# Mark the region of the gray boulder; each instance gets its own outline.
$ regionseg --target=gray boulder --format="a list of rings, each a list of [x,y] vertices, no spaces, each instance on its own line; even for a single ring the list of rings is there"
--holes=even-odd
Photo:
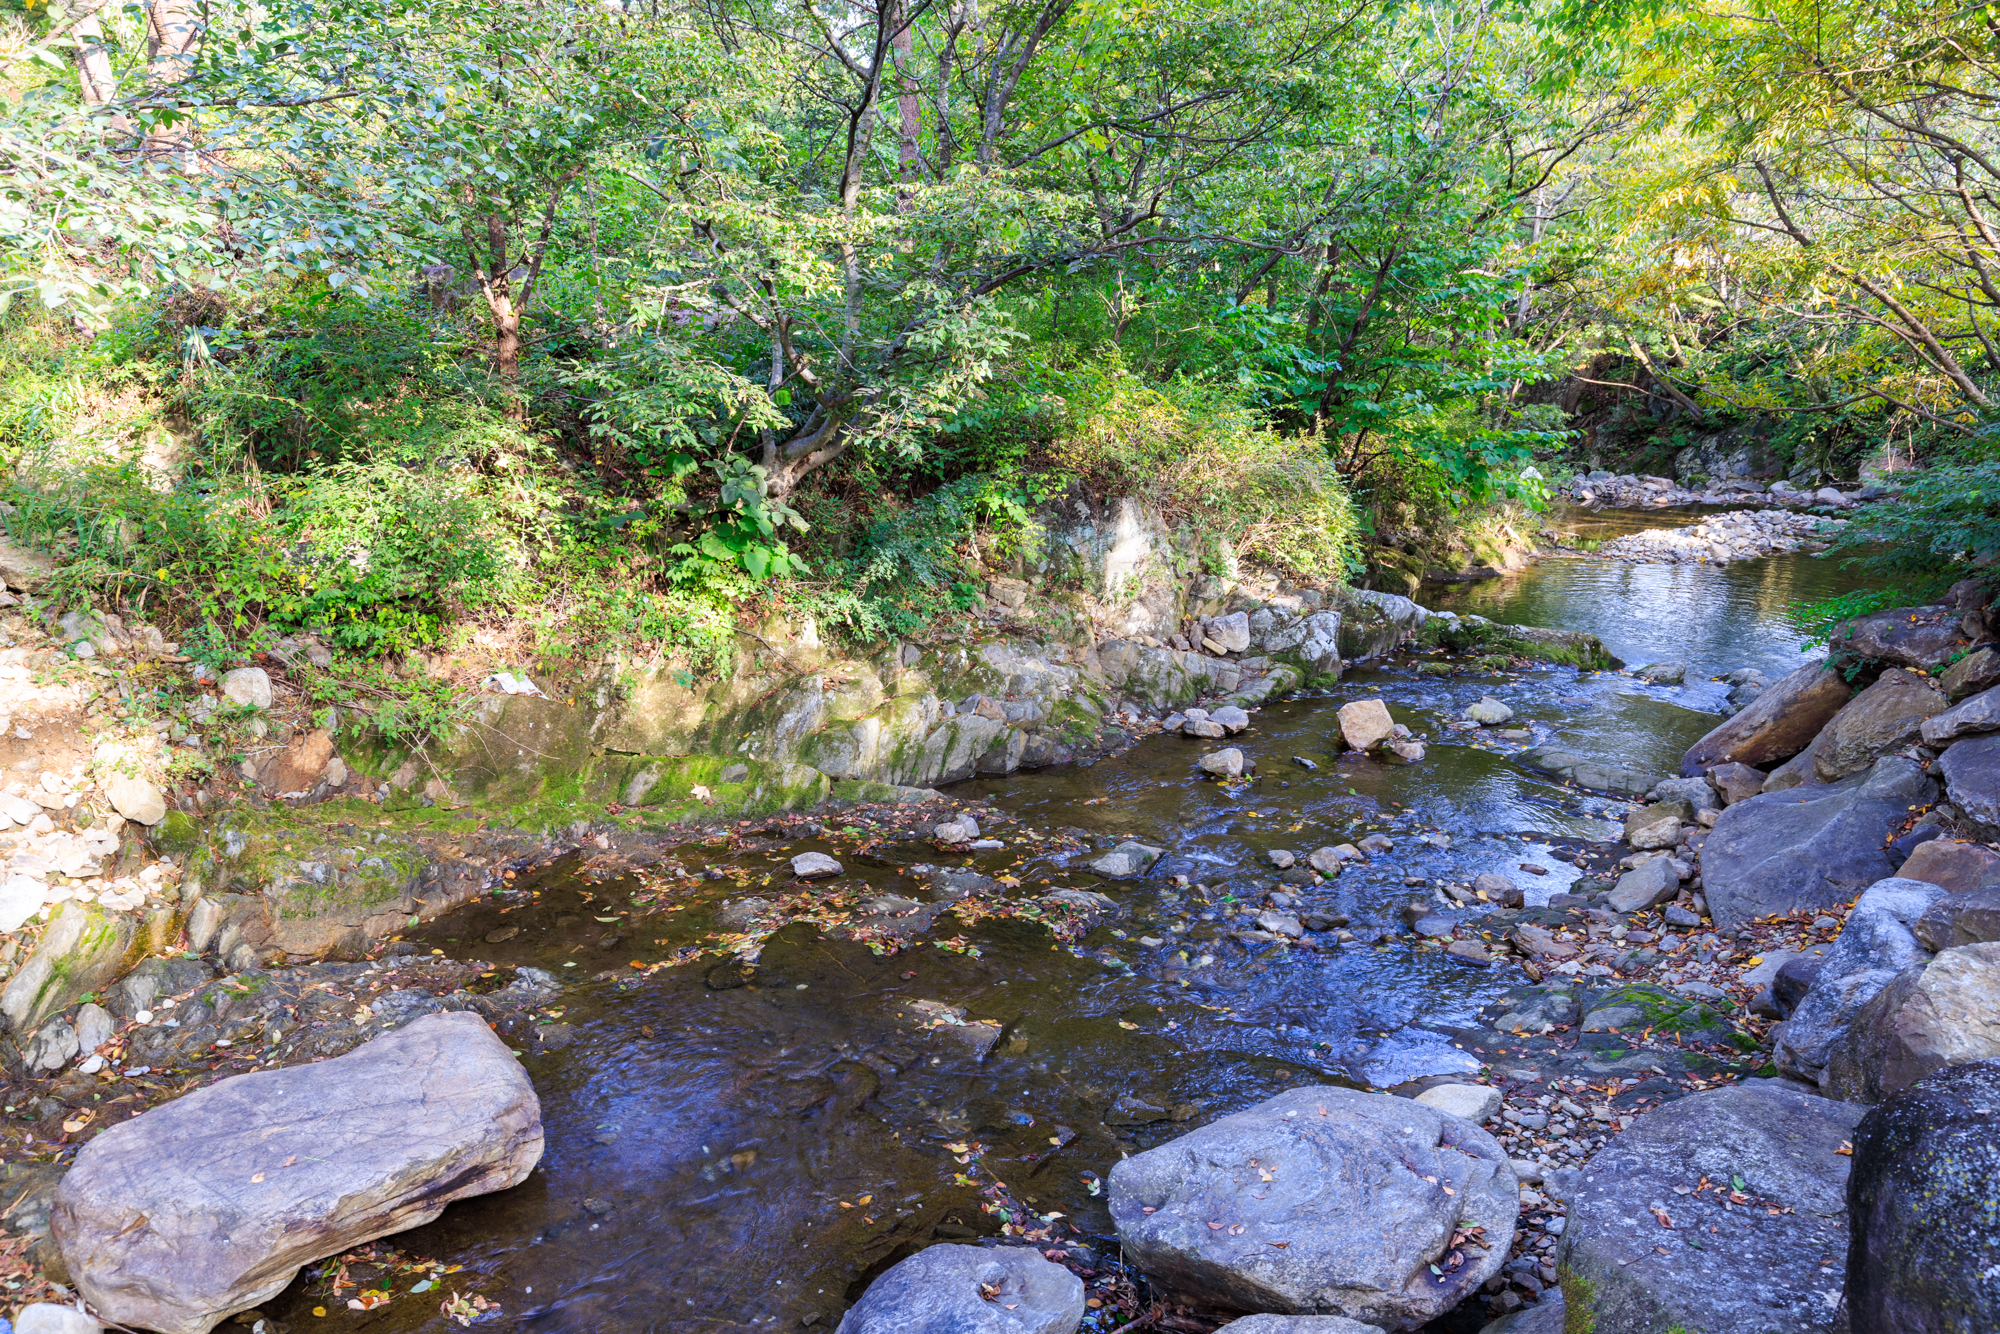
[[[1708,774],[1708,780],[1719,794],[1723,805],[1730,805],[1757,795],[1763,790],[1765,774],[1749,766],[1732,762],[1715,766]]]
[[[1686,819],[1703,810],[1720,810],[1724,804],[1711,775],[1704,777],[1670,778],[1661,780],[1647,795],[1647,800],[1654,803],[1673,802],[1685,802],[1688,812]]]
[[[1566,1307],[1560,1288],[1552,1288],[1544,1291],[1536,1304],[1502,1317],[1483,1327],[1478,1334],[1566,1334]]]
[[[1211,619],[1205,623],[1202,633],[1205,641],[1211,641],[1223,652],[1243,653],[1249,649],[1251,640],[1250,621],[1247,613],[1239,611]]]
[[[453,1200],[509,1188],[525,1179],[541,1157],[543,1138],[538,1100],[515,1056],[478,1014],[449,1012],[425,1016],[332,1060],[228,1078],[111,1127],[84,1146],[54,1195],[50,1228],[74,1284],[96,1313],[112,1323],[175,1334],[204,1334],[229,1314],[253,1307],[284,1289],[302,1266],[369,1240],[430,1222]]]
[[[1897,755],[1878,760],[1868,771],[1835,783],[1765,793],[1727,807],[1717,819],[1701,854],[1704,891],[1716,926],[1733,929],[1766,914],[1837,907],[1893,871],[1885,845],[1887,833],[1906,819],[1910,808],[1929,805],[1936,788],[1917,763]]]
[[[1939,605],[1888,609],[1856,618],[1838,627],[1828,643],[1836,661],[1846,663],[1858,660],[1927,671],[1948,661],[1970,645],[1961,627],[1961,614],[1956,608]]]
[[[1410,1100],[1334,1087],[1307,1087],[1288,1091],[1160,1147],[1117,1162],[1110,1174],[1110,1211],[1128,1255],[1166,1292],[1221,1309],[1343,1315],[1394,1330],[1414,1328],[1452,1308],[1497,1272],[1509,1251],[1518,1215],[1517,1182],[1505,1153],[1485,1130]]]
[[[1949,708],[1945,695],[1924,677],[1903,669],[1891,668],[1844,705],[1814,741],[1812,749],[1816,777],[1822,782],[1832,782],[1863,771],[1883,755],[1919,741],[1925,721]]]
[[[1374,657],[1388,652],[1417,634],[1429,618],[1428,611],[1407,597],[1370,590],[1343,588],[1336,593],[1341,602],[1340,649],[1342,657],[1350,661]]]
[[[1031,1247],[940,1244],[925,1249],[884,1271],[845,1315],[834,1334],[1074,1334],[1086,1312],[1082,1280]]]
[[[1917,940],[1926,950],[1941,951],[1967,945],[2000,940],[2000,885],[1985,885],[1967,891],[1948,893],[1930,905],[1911,929]]]
[[[1990,735],[1959,741],[1945,750],[1935,767],[1944,776],[1948,797],[1986,838],[2000,836],[2000,735]]]
[[[1833,1047],[1866,1005],[1902,971],[1930,957],[1910,928],[1945,891],[1924,882],[1891,878],[1878,882],[1861,895],[1789,1021],[1773,1031],[1773,1060],[1782,1073],[1818,1083]]]
[[[2000,687],[1993,687],[1965,699],[1950,708],[1925,719],[1921,727],[1921,736],[1924,743],[1931,746],[1944,746],[1965,737],[2000,731]]]
[[[1844,1294],[1853,1334],[1981,1334],[2000,1329],[2000,1231],[1994,1227],[1994,1183],[2000,1180],[2000,1061],[1991,1060],[1943,1069],[1868,1113],[1855,1130],[1847,1196],[1850,1225]]]
[[[1466,718],[1483,726],[1494,726],[1508,722],[1514,717],[1514,710],[1497,699],[1486,697],[1463,709],[1463,713]]]
[[[1820,664],[1808,664],[1769,686],[1756,700],[1698,740],[1682,758],[1682,775],[1694,777],[1728,761],[1761,768],[1805,751],[1822,728],[1846,702],[1851,692],[1843,675]]]
[[[1276,662],[1296,667],[1301,673],[1301,685],[1321,686],[1338,682],[1343,663],[1340,650],[1341,616],[1337,611],[1318,611],[1271,632],[1265,638],[1262,651]]]
[[[1557,1251],[1571,1328],[1654,1334],[1677,1327],[1706,1334],[1763,1334],[1836,1330],[1840,1271],[1821,1262],[1841,1253],[1848,1159],[1837,1153],[1867,1109],[1822,1098],[1777,1080],[1751,1080],[1739,1085],[1692,1094],[1645,1114],[1589,1161],[1568,1197],[1569,1214]],[[1738,1176],[1754,1206],[1736,1206],[1727,1193]]]
[[[1963,700],[2000,684],[2000,648],[1988,645],[1974,650],[1958,660],[1938,680],[1952,700]]]
[[[1096,859],[1089,864],[1092,871],[1106,879],[1128,879],[1142,875],[1161,854],[1163,850],[1133,841],[1120,842],[1111,852]]]
[[[1213,777],[1224,779],[1240,778],[1249,766],[1240,748],[1230,747],[1203,755],[1197,762],[1201,769]]]
[[[244,667],[227,672],[220,678],[219,689],[224,698],[239,706],[260,709],[269,709],[273,701],[272,684],[266,670],[256,667]]]
[[[1907,1089],[1940,1068],[2000,1057],[2000,944],[1988,942],[1949,949],[1902,971],[1866,1004],[1831,1049],[1820,1084],[1828,1096],[1873,1105]]]
[[[1632,668],[1632,675],[1648,683],[1663,685],[1671,684],[1676,685],[1684,682],[1687,670],[1685,663],[1674,661],[1665,661]]]
[[[1675,898],[1679,888],[1679,876],[1670,857],[1661,856],[1621,876],[1615,887],[1606,897],[1606,905],[1615,912],[1628,913],[1638,912]]]
[[[818,852],[806,852],[793,857],[790,862],[794,875],[801,879],[815,879],[836,877],[845,873],[842,864],[829,855]]]

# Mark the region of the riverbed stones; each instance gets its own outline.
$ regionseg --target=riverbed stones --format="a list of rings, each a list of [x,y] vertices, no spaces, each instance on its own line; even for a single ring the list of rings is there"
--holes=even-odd
[[[1340,873],[1346,861],[1359,859],[1360,855],[1357,848],[1351,857],[1344,855],[1340,847],[1322,847],[1309,854],[1306,859],[1309,867],[1323,875],[1332,876]]]
[[[1118,844],[1109,852],[1089,863],[1089,868],[1100,877],[1116,880],[1134,878],[1143,874],[1161,855],[1163,849],[1128,840]]]
[[[1734,928],[1770,913],[1836,907],[1892,872],[1885,844],[1888,833],[1908,817],[1910,809],[1930,805],[1937,788],[1915,761],[1896,755],[1877,760],[1868,771],[1834,783],[1765,793],[1725,808],[1704,844],[1701,859],[1705,895],[1716,926]]]
[[[1929,952],[1917,941],[1911,927],[1944,892],[1941,888],[1921,881],[1887,878],[1873,885],[1859,897],[1790,1019],[1773,1033],[1773,1061],[1782,1073],[1818,1084],[1830,1054],[1864,1006],[1904,970],[1926,960]]]
[[[1864,770],[1882,756],[1919,740],[1925,722],[1948,709],[1947,697],[1925,678],[1904,669],[1891,668],[1842,707],[1815,740],[1812,749],[1815,774],[1821,782],[1833,782]]]
[[[1414,1100],[1445,1114],[1481,1125],[1499,1115],[1503,1103],[1500,1090],[1487,1085],[1448,1083],[1435,1085],[1417,1094]]]
[[[1605,898],[1606,906],[1613,911],[1627,914],[1643,911],[1675,897],[1681,881],[1670,857],[1656,858],[1621,876],[1616,885]],[[1680,826],[1674,821],[1676,832]]]
[[[1029,1246],[979,1246],[946,1243],[928,1247],[886,1270],[842,1319],[834,1334],[1074,1334],[1085,1313],[1085,1293],[1081,1279]]]
[[[1210,776],[1220,779],[1232,779],[1241,777],[1246,769],[1246,761],[1242,751],[1234,746],[1202,755],[1197,762],[1199,767]]]
[[[1393,737],[1395,724],[1386,705],[1379,698],[1349,702],[1337,710],[1338,724],[1343,741],[1349,749],[1366,752]]]
[[[1677,661],[1664,661],[1634,668],[1631,675],[1650,684],[1663,685],[1678,685],[1684,682],[1687,669],[1685,663]]]
[[[1633,812],[1626,817],[1623,827],[1625,841],[1636,850],[1652,850],[1672,848],[1680,842],[1684,819],[1691,820],[1694,812],[1683,802],[1660,802]]]
[[[83,1147],[55,1194],[50,1227],[73,1282],[95,1311],[111,1322],[171,1334],[203,1334],[227,1316],[279,1293],[306,1263],[433,1220],[453,1200],[504,1189],[523,1181],[542,1156],[543,1135],[538,1101],[518,1060],[481,1017],[468,1011],[427,1015],[331,1060],[227,1078],[109,1128]]]
[[[1212,721],[1218,724],[1229,734],[1241,733],[1249,728],[1252,719],[1246,710],[1234,705],[1224,705],[1212,711],[1209,716]]]
[[[272,683],[264,669],[256,667],[245,667],[232,670],[220,677],[219,688],[222,696],[233,704],[246,708],[269,709],[273,700]]]
[[[805,852],[792,857],[790,863],[794,876],[800,879],[809,880],[837,877],[845,873],[842,864],[828,854],[817,852]]]
[[[1725,807],[1759,794],[1763,790],[1765,774],[1747,765],[1731,762],[1718,765],[1709,771],[1708,777]]]
[[[1959,741],[1945,750],[1935,767],[1945,780],[1947,796],[1984,837],[2000,836],[2000,735],[1987,735]]]
[[[1519,1209],[1516,1178],[1496,1140],[1475,1125],[1408,1099],[1333,1087],[1293,1089],[1112,1167],[1109,1207],[1128,1256],[1165,1291],[1213,1307],[1291,1314],[1335,1314],[1397,1330],[1414,1328],[1453,1307],[1498,1271],[1512,1241]],[[1483,1227],[1480,1247],[1460,1247],[1464,1262],[1449,1268],[1453,1237]]]
[[[1940,1068],[2000,1057],[2000,943],[1981,943],[1949,949],[1904,970],[1861,1009],[1831,1049],[1820,1084],[1828,1096],[1873,1105],[1899,1093]]]
[[[1486,697],[1463,709],[1463,716],[1470,720],[1483,726],[1496,726],[1510,721],[1515,715],[1510,707],[1498,700],[1490,697]]]
[[[1473,878],[1472,887],[1475,894],[1489,901],[1498,903],[1505,907],[1520,907],[1524,901],[1523,891],[1515,882],[1507,877],[1491,873],[1484,873]]]
[[[1709,1334],[1770,1334],[1771,1330],[1834,1331],[1840,1284],[1839,1266],[1823,1264],[1845,1247],[1842,1225],[1849,1160],[1838,1153],[1867,1109],[1822,1098],[1777,1080],[1750,1080],[1738,1085],[1687,1095],[1638,1118],[1589,1161],[1569,1198],[1568,1221],[1557,1250],[1571,1327],[1605,1331],[1664,1331],[1676,1326]],[[1764,1207],[1737,1207],[1717,1185],[1741,1176],[1743,1194]]]
[[[1844,1295],[1854,1334],[1973,1334],[2000,1329],[2000,1231],[1994,1227],[1994,1183],[2000,1180],[2000,1059],[1942,1069],[1869,1113],[1855,1129],[1848,1199],[1850,1226]]]
[[[1759,768],[1788,758],[1805,750],[1824,726],[1846,702],[1851,691],[1843,675],[1821,664],[1808,664],[1772,684],[1753,703],[1706,734],[1684,754],[1681,769],[1683,776],[1702,775],[1722,763],[1735,762]]]

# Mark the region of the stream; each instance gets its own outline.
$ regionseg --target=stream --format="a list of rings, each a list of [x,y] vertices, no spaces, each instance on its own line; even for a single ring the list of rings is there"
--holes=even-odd
[[[1706,678],[1748,665],[1777,676],[1805,660],[1783,609],[1850,586],[1829,561],[1782,555],[1723,566],[1634,565],[1561,556],[1433,603],[1506,621],[1589,631],[1628,664],[1685,660],[1684,689],[1562,667],[1435,679],[1398,659],[1357,669],[1329,694],[1266,706],[1237,743],[1257,762],[1257,781],[1228,787],[1200,780],[1193,762],[1206,744],[1159,734],[1097,763],[952,786],[1005,847],[966,856],[907,838],[858,847],[834,813],[822,833],[678,850],[693,878],[660,895],[647,876],[594,881],[571,861],[522,877],[510,893],[428,925],[417,945],[583,979],[540,1013],[567,1045],[523,1056],[541,1099],[548,1144],[540,1168],[518,1189],[453,1205],[437,1222],[389,1240],[399,1251],[465,1267],[450,1283],[501,1305],[478,1322],[557,1331],[831,1329],[873,1276],[926,1242],[997,1234],[979,1191],[996,1177],[1038,1212],[1064,1214],[1088,1236],[1111,1233],[1100,1181],[1118,1159],[1303,1081],[1386,1086],[1477,1065],[1422,1022],[1465,1018],[1520,977],[1407,948],[1398,912],[1431,881],[1505,872],[1537,903],[1577,879],[1577,848],[1613,836],[1629,802],[1567,787],[1508,758],[1548,741],[1641,771],[1675,773],[1681,751],[1715,724],[1725,687]],[[753,968],[718,954],[655,968],[715,939],[714,911],[747,893],[796,895],[787,860],[804,850],[830,851],[847,875],[814,887],[933,898],[939,868],[1019,878],[1018,899],[1066,886],[1109,893],[1121,910],[1066,943],[1030,916],[942,917],[894,953],[796,921],[765,938]],[[1377,831],[1395,848],[1302,895],[1301,909],[1347,918],[1354,942],[1317,950],[1235,941],[1230,919],[1274,880],[1264,853],[1352,842]],[[404,1297],[362,1314],[329,1300],[306,1274],[263,1309],[294,1330],[445,1328],[435,1297]],[[1425,762],[1404,768],[1339,753],[1333,708],[1378,696],[1430,746]],[[1125,836],[1167,849],[1144,879],[1103,884],[1084,863]],[[1489,693],[1515,710],[1514,737],[1447,728],[1465,706]],[[985,1054],[974,1030],[912,1021],[919,1000],[1001,1026]],[[1640,518],[1572,516],[1572,529],[1608,538]],[[1685,511],[1643,515],[1646,525],[1688,523]]]

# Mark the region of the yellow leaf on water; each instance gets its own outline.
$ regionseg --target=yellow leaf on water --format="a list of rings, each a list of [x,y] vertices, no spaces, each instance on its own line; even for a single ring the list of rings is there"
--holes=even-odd
[[[1139,1027],[1137,1024],[1122,1020],[1118,1020],[1118,1024],[1122,1028],[1130,1030],[1135,1030]]]
[[[265,1173],[260,1172],[253,1175],[250,1179],[252,1183],[262,1183],[265,1179]]]

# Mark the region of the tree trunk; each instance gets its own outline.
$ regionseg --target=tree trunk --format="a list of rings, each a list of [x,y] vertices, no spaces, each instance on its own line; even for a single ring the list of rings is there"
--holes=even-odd
[[[99,16],[109,0],[82,0],[71,10],[77,17],[72,31],[77,44],[75,58],[82,102],[94,110],[108,107],[115,101],[118,91],[116,76],[103,43],[103,31]],[[129,119],[121,112],[113,110],[106,117],[106,127],[122,138],[130,138],[133,132]]]
[[[197,0],[149,0],[146,11],[149,86],[158,91],[184,82],[194,70],[205,23]],[[193,172],[201,169],[193,156],[193,127],[183,122],[146,134],[142,150],[150,158],[183,157],[183,169]]]

